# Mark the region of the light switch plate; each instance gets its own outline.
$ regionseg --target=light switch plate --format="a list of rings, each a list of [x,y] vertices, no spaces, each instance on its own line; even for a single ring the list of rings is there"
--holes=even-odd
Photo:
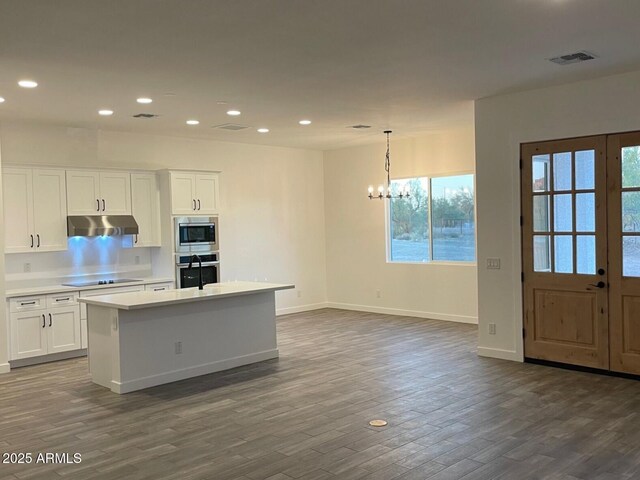
[[[500,258],[487,258],[486,263],[486,268],[489,269],[499,269],[501,268],[500,263]]]

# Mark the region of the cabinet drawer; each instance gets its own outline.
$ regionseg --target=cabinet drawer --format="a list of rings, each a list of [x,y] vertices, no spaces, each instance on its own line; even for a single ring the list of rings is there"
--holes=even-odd
[[[10,308],[10,312],[18,312],[41,309],[44,309],[46,305],[46,298],[43,294],[39,296],[34,296],[13,298],[9,300]]]
[[[77,305],[78,292],[68,292],[66,293],[61,293],[57,294],[47,295],[46,302],[47,308],[52,308],[71,305]]]
[[[162,283],[150,284],[145,285],[145,291],[164,291],[174,289],[174,285],[173,282],[166,282]]]

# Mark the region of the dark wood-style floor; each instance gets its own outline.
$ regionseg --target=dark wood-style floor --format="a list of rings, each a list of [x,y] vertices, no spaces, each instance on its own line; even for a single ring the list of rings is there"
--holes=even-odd
[[[0,452],[82,453],[81,464],[0,465],[0,477],[14,479],[185,479],[240,480],[465,479],[615,479],[640,478],[640,382],[631,380],[476,357],[476,326],[330,309],[284,317],[278,320],[280,359],[120,396],[89,382],[86,358],[18,369],[0,377]],[[390,424],[377,430],[366,422],[380,417]]]

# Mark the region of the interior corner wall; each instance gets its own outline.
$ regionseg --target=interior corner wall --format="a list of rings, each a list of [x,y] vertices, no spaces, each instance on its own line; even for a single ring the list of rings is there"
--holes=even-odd
[[[477,322],[477,301],[476,266],[467,264],[412,264],[388,263],[386,259],[386,238],[385,201],[367,199],[367,185],[386,183],[384,167],[385,143],[382,133],[379,142],[373,145],[324,152],[325,202],[327,258],[327,293],[330,306],[349,309],[473,323]],[[467,125],[437,133],[410,138],[397,135],[391,137],[391,150],[392,176],[396,178],[464,173],[474,173],[474,130],[471,122]]]
[[[476,101],[475,110],[477,226],[479,305],[479,329],[478,354],[487,356],[521,361],[524,357],[522,335],[523,313],[520,275],[521,267],[519,163],[520,143],[640,130],[640,71],[484,99]],[[500,258],[502,267],[499,271],[482,268],[488,257]],[[488,335],[488,323],[496,323],[496,335]]]
[[[7,318],[6,313],[6,309],[3,305],[0,309],[0,373],[5,373],[10,370],[9,361],[9,344]],[[0,182],[0,251],[4,252],[4,230],[5,228],[3,211],[2,182]],[[0,298],[5,298],[5,282],[4,255],[0,255]],[[2,167],[2,143],[0,138],[0,172]]]

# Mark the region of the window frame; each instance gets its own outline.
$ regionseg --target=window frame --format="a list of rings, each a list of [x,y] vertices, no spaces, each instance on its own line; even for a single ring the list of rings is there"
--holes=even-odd
[[[417,174],[409,176],[397,177],[391,178],[391,182],[424,178],[428,180],[428,211],[429,231],[429,260],[423,262],[418,261],[391,260],[391,199],[385,203],[385,238],[386,264],[409,265],[463,266],[464,267],[473,266],[477,266],[478,253],[477,250],[477,218],[476,185],[476,172],[467,170],[465,171],[441,173],[432,175],[422,174]],[[475,260],[471,261],[437,260],[433,260],[432,209],[432,180],[436,178],[461,176],[464,175],[473,175],[474,221],[474,236]]]

